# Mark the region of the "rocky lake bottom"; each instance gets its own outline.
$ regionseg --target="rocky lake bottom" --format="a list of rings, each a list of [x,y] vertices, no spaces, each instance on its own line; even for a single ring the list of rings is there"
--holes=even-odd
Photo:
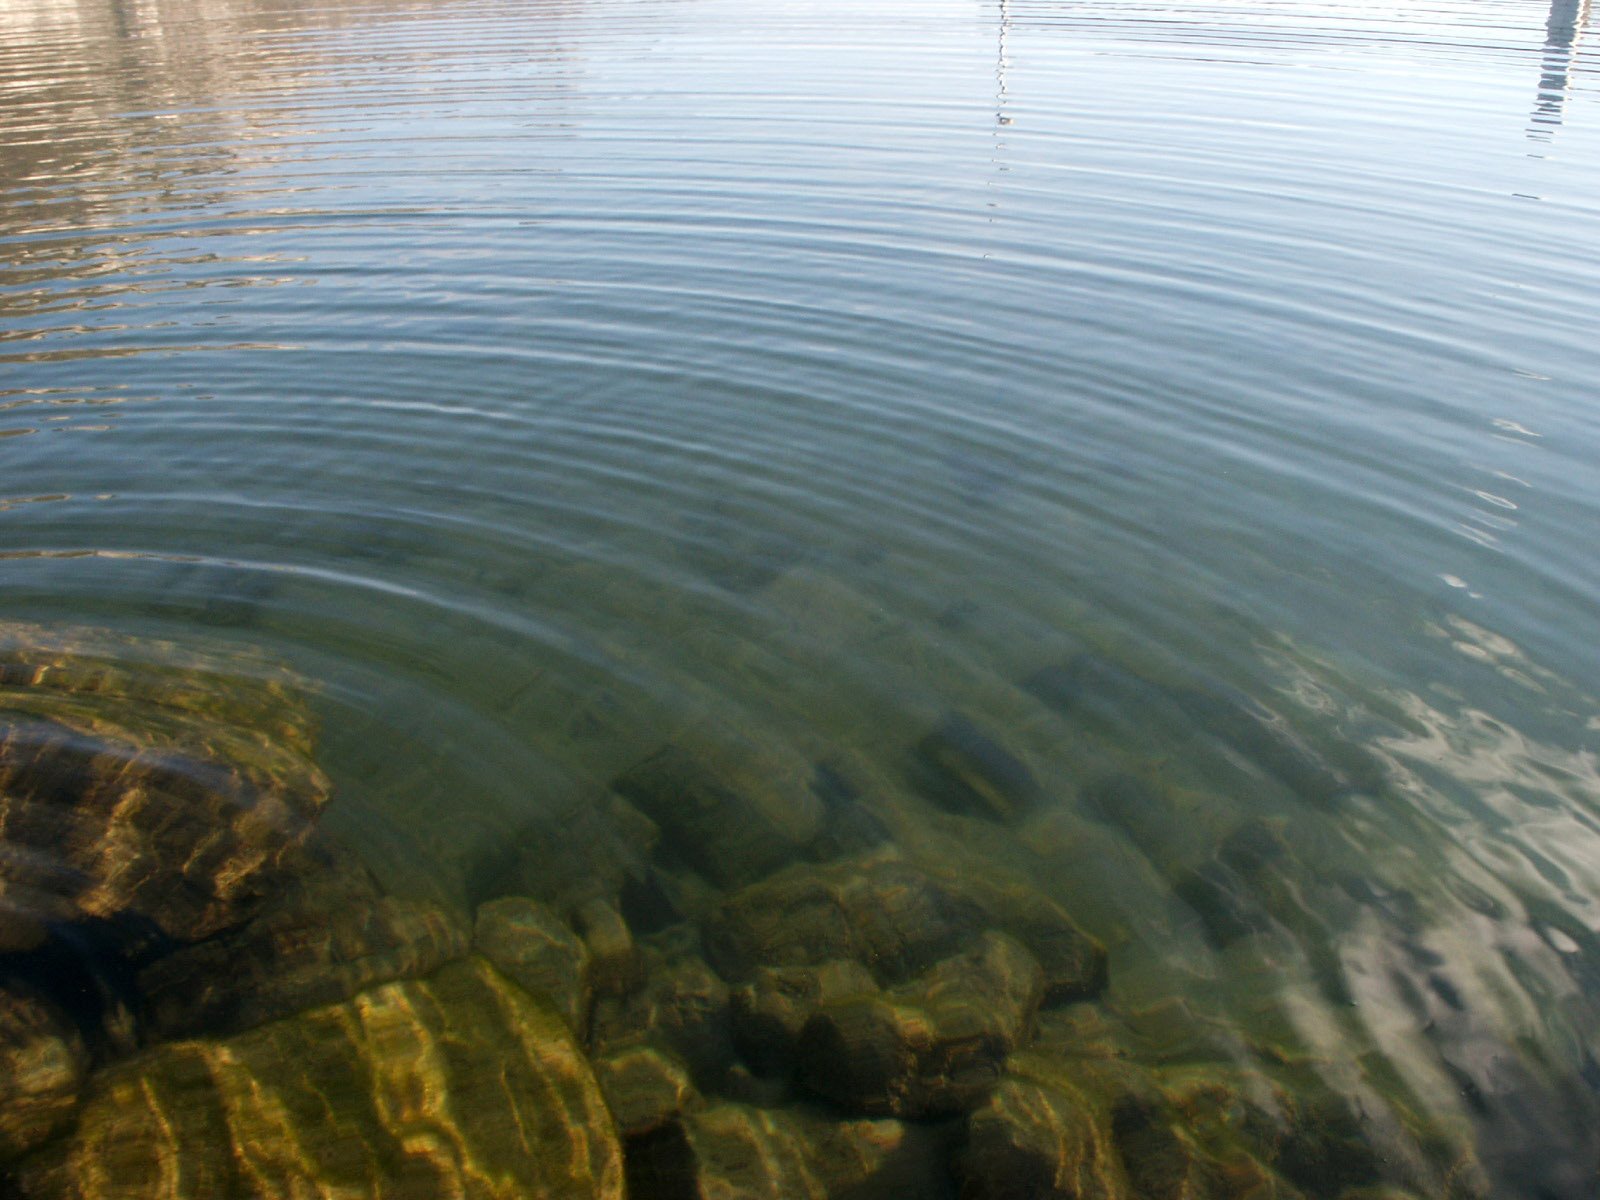
[[[1422,919],[1432,899],[1343,869],[1287,822],[1256,818],[1181,845],[1172,795],[1131,773],[1085,780],[1070,798],[1051,794],[997,726],[953,711],[907,748],[892,789],[847,757],[813,761],[703,726],[625,766],[579,809],[545,814],[467,857],[453,897],[396,894],[318,819],[339,802],[316,760],[316,721],[300,681],[263,658],[219,657],[100,632],[11,624],[0,631],[0,1172],[20,1197],[632,1197],[636,1200],[821,1197],[1389,1200],[1494,1196],[1494,1173],[1521,1169],[1504,1127],[1542,1111],[1594,1112],[1591,1084],[1507,1040],[1490,1075],[1480,1074],[1494,1029],[1475,1018]],[[1168,693],[1112,661],[1088,654],[1032,672],[1018,686],[1057,713],[1083,712],[1129,688],[1197,714],[1224,746],[1334,814],[1390,787],[1382,758],[1358,746],[1317,747],[1260,707],[1225,694]],[[1220,961],[1247,1002],[1224,1016],[1207,998],[1214,985],[1117,988],[1125,947],[1082,924],[1051,883],[1098,831],[1126,839],[1166,883],[1171,911]],[[1441,1072],[1469,1102],[1448,1110],[1356,1019],[1379,965]],[[1587,961],[1592,937],[1559,922],[1542,936]],[[1358,959],[1349,940],[1377,913],[1384,953]],[[1280,986],[1298,971],[1310,982],[1298,998]]]

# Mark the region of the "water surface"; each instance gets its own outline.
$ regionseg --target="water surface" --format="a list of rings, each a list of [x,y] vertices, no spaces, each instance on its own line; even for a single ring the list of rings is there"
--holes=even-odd
[[[1109,1004],[1133,1012],[1178,994],[1216,1021],[1315,1058],[1342,1092],[1359,1060],[1431,1117],[1468,1127],[1496,1196],[1588,1196],[1594,1179],[1600,926],[1600,555],[1600,419],[1600,99],[1586,5],[1528,0],[1178,5],[977,0],[269,3],[264,0],[4,0],[0,12],[0,585],[5,617],[270,654],[314,681],[334,802],[325,818],[394,889],[464,906],[495,894],[495,848],[542,814],[583,811],[620,773],[669,742],[835,765],[913,853],[988,835],[1110,949]],[[955,712],[1024,763],[1049,800],[1019,825],[948,811],[919,779],[917,746]],[[1264,829],[1285,849],[1240,929],[1206,908],[1203,883],[1241,829]],[[1131,776],[1161,798],[1156,813],[1133,814],[1097,785]]]

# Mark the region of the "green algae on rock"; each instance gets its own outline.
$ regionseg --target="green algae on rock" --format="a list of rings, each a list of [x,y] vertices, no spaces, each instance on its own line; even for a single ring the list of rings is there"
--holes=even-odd
[[[378,1198],[452,1195],[477,1200],[620,1200],[624,1180],[619,1142],[593,1074],[559,1012],[474,958],[444,968],[427,979],[381,985],[343,1003],[314,1010],[222,1041],[173,1042],[106,1069],[92,1080],[74,1131],[19,1164],[15,1180],[24,1197],[81,1200],[139,1195],[216,1200],[344,1194]]]
[[[309,755],[314,724],[292,675],[249,657],[212,658],[166,645],[89,631],[65,634],[9,623],[0,626],[0,818],[9,850],[0,864],[0,893],[54,922],[131,918],[178,942],[199,940],[241,923],[253,913],[328,801],[329,784]]]

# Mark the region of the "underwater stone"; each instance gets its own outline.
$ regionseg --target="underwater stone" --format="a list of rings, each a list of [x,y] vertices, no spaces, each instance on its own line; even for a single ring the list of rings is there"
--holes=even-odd
[[[214,663],[168,646],[89,633],[68,637],[10,623],[0,625],[0,825],[6,830],[6,853],[0,857],[0,897],[9,898],[10,927],[43,896],[49,899],[48,919],[74,921],[134,919],[177,941],[196,941],[245,921],[275,885],[286,858],[292,856],[329,798],[329,784],[310,756],[313,722],[287,674],[252,661]]]
[[[1031,1082],[1006,1078],[969,1119],[967,1143],[957,1162],[962,1200],[1121,1200],[1125,1193],[1120,1165],[1107,1133],[1089,1108],[1072,1103]]]
[[[238,929],[162,957],[139,973],[138,982],[149,1027],[164,1038],[235,1033],[312,1008],[339,1002],[380,983],[426,975],[468,952],[469,937],[460,920],[431,903],[381,894],[371,876],[350,860],[310,867],[292,879],[255,919]]]
[[[631,1200],[901,1200],[911,1197],[939,1200],[949,1194],[943,1175],[943,1148],[935,1132],[890,1119],[837,1121],[800,1109],[760,1109],[725,1103],[692,1114],[651,1140],[629,1145],[629,1193]]]
[[[591,1025],[591,1043],[599,1052],[649,1041],[670,1050],[688,1066],[698,1086],[712,1091],[733,1062],[734,1054],[729,1027],[729,991],[725,982],[698,956],[688,954],[652,962],[644,984],[626,996],[603,996],[597,1000]]]
[[[1105,949],[1081,930],[1058,904],[1030,887],[1011,887],[977,878],[959,880],[936,875],[885,851],[862,859],[795,867],[733,895],[710,917],[705,932],[707,955],[729,979],[750,980],[759,967],[815,966],[834,959],[861,963],[882,985],[898,984],[968,945],[986,929],[999,929],[1023,941],[1044,969],[1047,999],[1052,1003],[1094,995],[1105,985]]]
[[[825,1004],[808,1020],[798,1040],[801,1083],[850,1113],[916,1118],[950,1115],[973,1107],[997,1084],[1006,1055],[1025,1038],[1044,989],[1040,969],[1026,949],[1011,937],[990,932],[973,952],[939,963],[916,982],[881,994],[857,996]]]
[[[758,1072],[771,1075],[785,1074],[793,1068],[799,1035],[808,1020],[822,1005],[842,998],[878,992],[878,986],[869,971],[855,961],[829,961],[816,966],[758,968],[754,981],[736,989],[731,994],[732,1033],[740,1053]]]
[[[599,994],[623,995],[640,985],[644,977],[644,959],[624,918],[606,901],[596,898],[582,905],[573,915],[574,924],[582,940],[589,962],[589,976],[594,991]]]
[[[669,744],[614,779],[612,787],[661,826],[665,849],[711,882],[725,888],[742,886],[764,877],[802,855],[821,827],[824,807],[809,786],[811,765],[782,747],[755,747],[733,737],[697,737],[692,748]]]
[[[449,1195],[469,1200],[620,1200],[624,1184],[620,1145],[594,1076],[560,1015],[478,959],[447,966],[429,979],[386,984],[351,999],[221,1041],[174,1042],[105,1069],[92,1079],[75,1130],[18,1164],[15,1181],[22,1197],[82,1200],[158,1195],[176,1200],[288,1200],[292,1197],[346,1195],[385,1200]]]
[[[509,895],[524,895],[546,903],[559,912],[569,912],[596,898],[615,904],[626,890],[651,877],[650,860],[661,837],[657,824],[610,790],[586,793],[579,801],[539,815],[508,836],[497,835],[477,856],[469,872],[468,889],[475,904]]]
[[[41,999],[14,988],[0,987],[0,1163],[8,1160],[44,1141],[67,1121],[75,1110],[87,1065],[87,1055],[83,1042],[69,1022]]]
[[[995,737],[962,713],[952,713],[915,746],[910,771],[912,784],[931,801],[952,812],[1004,822],[1015,820],[1041,804],[1046,795],[1026,764]]]
[[[701,1102],[686,1066],[669,1052],[656,1045],[639,1044],[620,1048],[595,1057],[594,1064],[600,1087],[623,1139],[634,1139],[652,1133]]]
[[[524,897],[507,897],[479,906],[473,932],[473,949],[529,992],[545,997],[564,1015],[571,1030],[581,1038],[585,1034],[590,1003],[590,950],[550,908]]]

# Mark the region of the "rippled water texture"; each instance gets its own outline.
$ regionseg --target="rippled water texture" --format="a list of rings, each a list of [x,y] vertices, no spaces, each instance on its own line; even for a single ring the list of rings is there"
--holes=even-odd
[[[223,1005],[169,977],[252,914],[309,825],[364,864],[403,952],[307,989],[301,1009],[401,978],[360,1013],[523,1011],[458,959],[473,907],[525,895],[574,925],[599,964],[612,935],[695,961],[711,994],[748,983],[744,916],[773,874],[819,872],[870,914],[918,893],[899,870],[1024,892],[1106,946],[1106,980],[1056,987],[1034,921],[959,892],[987,941],[938,944],[995,987],[1014,951],[1045,962],[1045,1009],[1001,1038],[1012,1057],[952,1073],[928,1103],[868,1101],[807,1059],[792,1086],[752,1054],[691,1068],[706,1109],[627,1143],[635,1195],[683,1195],[682,1161],[732,1120],[837,1121],[907,1119],[895,1195],[1014,1196],[985,1155],[1019,1119],[1007,1098],[1070,1093],[1056,1069],[1096,1045],[1161,1079],[1162,1100],[1118,1100],[1080,1151],[1122,1155],[1086,1196],[1246,1195],[1148,1173],[1150,1128],[1212,1138],[1173,1064],[1216,1063],[1287,1090],[1261,1111],[1340,1112],[1272,1161],[1278,1196],[1592,1197],[1600,1167],[1600,407],[1600,93],[1587,0],[1218,3],[764,0],[0,0],[0,784],[42,812],[113,769],[131,794],[213,798],[83,853],[11,814],[0,825],[0,980],[67,999],[85,970],[111,998],[74,1013],[90,1092],[182,1032],[243,1038],[233,1064],[314,1059],[271,980]],[[180,852],[191,884],[217,828],[232,838],[225,896],[133,885],[106,865]],[[869,959],[872,986],[929,988],[941,969]],[[596,966],[595,994],[617,1007],[643,977]],[[604,1112],[592,1089],[561,1094],[574,1129]],[[600,999],[587,1057],[617,1063]]]

